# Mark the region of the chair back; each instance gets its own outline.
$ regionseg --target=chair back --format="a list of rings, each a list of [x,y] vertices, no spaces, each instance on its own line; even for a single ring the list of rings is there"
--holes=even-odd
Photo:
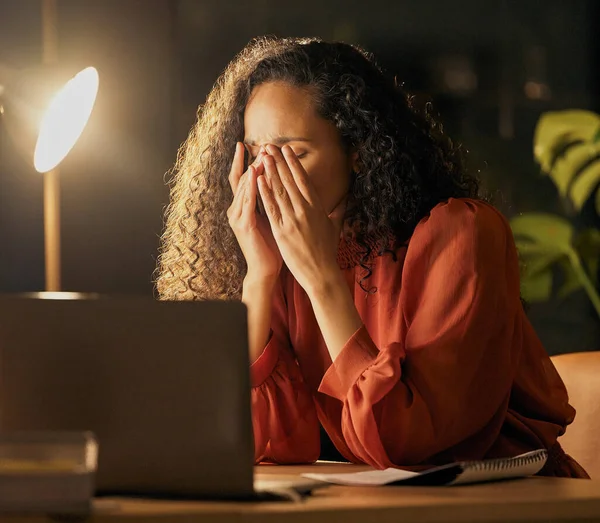
[[[570,404],[576,409],[576,416],[574,422],[567,428],[566,433],[558,439],[566,453],[572,456],[588,473],[593,478],[600,478],[600,351],[592,351],[557,355],[551,358],[567,389]]]

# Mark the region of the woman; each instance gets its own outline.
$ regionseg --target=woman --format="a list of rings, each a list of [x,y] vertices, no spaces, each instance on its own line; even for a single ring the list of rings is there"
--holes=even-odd
[[[557,440],[574,417],[564,386],[526,317],[520,300],[518,258],[509,226],[499,212],[477,197],[477,182],[464,171],[459,148],[454,147],[429,116],[420,114],[392,78],[382,73],[369,56],[354,46],[311,39],[255,39],[233,60],[212,90],[178,159],[166,223],[157,285],[162,299],[242,299],[248,310],[256,462],[311,463],[320,457],[320,425],[344,459],[377,467],[438,465],[452,461],[510,456],[545,447],[550,455],[544,475],[586,477],[584,470],[563,452]]]

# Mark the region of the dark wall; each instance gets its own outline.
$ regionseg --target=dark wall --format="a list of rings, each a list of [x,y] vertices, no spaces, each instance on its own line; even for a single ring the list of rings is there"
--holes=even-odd
[[[25,160],[17,155],[14,144],[9,138],[4,126],[0,125],[0,290],[10,290],[41,289],[43,284],[43,267],[41,263],[43,252],[42,179]],[[0,63],[24,67],[30,67],[41,60],[41,42],[39,1],[25,0],[21,2],[0,2]]]

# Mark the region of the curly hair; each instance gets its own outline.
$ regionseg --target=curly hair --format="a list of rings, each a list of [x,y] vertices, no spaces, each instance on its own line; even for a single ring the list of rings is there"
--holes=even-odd
[[[247,266],[225,214],[234,196],[227,180],[236,143],[244,138],[244,111],[253,89],[266,82],[279,81],[310,89],[319,115],[336,125],[344,144],[358,155],[358,170],[351,179],[343,231],[345,237],[357,243],[365,254],[360,264],[370,272],[364,263],[373,249],[373,238],[381,238],[376,248],[382,252],[389,248],[389,237],[398,246],[408,241],[416,225],[435,205],[452,197],[478,197],[478,182],[465,168],[462,151],[445,136],[441,127],[430,114],[430,107],[418,110],[415,101],[392,77],[383,73],[371,56],[359,47],[343,43],[329,43],[316,38],[285,38],[264,37],[253,40],[238,54],[221,75],[198,113],[197,122],[179,152],[172,174],[170,203],[167,209],[156,281],[159,298],[170,300],[219,299],[239,299]]]

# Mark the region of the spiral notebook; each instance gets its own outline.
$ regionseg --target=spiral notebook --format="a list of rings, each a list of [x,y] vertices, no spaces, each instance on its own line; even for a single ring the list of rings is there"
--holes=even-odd
[[[392,468],[352,473],[328,474],[309,473],[302,476],[312,479],[340,485],[363,486],[406,485],[424,485],[434,486],[467,484],[494,481],[535,475],[543,468],[547,459],[547,452],[544,448],[514,457],[474,461],[458,462],[429,469],[423,472],[414,472]]]

